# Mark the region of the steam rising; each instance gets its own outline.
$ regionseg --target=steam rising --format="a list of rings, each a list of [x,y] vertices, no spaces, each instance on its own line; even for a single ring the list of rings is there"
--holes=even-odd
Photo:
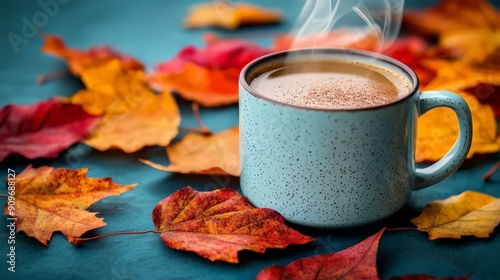
[[[302,38],[310,36],[316,36],[319,40],[334,30],[339,29],[348,29],[351,41],[359,38],[369,36],[375,36],[378,40],[378,51],[390,46],[397,36],[400,30],[404,3],[404,0],[306,0],[305,4],[300,14],[297,22],[292,32],[295,39],[292,44],[292,48],[299,47],[298,41]]]

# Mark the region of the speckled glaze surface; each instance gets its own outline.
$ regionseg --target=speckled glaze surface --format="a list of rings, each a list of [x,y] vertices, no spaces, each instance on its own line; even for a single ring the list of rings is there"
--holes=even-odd
[[[366,224],[387,217],[402,208],[408,200],[412,190],[420,189],[436,183],[444,179],[456,170],[464,160],[471,144],[472,132],[470,112],[463,98],[452,93],[440,91],[421,94],[418,90],[419,82],[413,71],[397,61],[370,52],[336,49],[315,49],[272,54],[252,62],[242,71],[240,79],[240,125],[241,173],[240,182],[243,194],[257,207],[267,207],[277,210],[289,221],[306,226],[326,228],[342,228]],[[249,87],[252,77],[285,59],[336,59],[353,60],[383,67],[400,75],[412,83],[411,93],[397,101],[381,106],[356,110],[319,110],[296,107],[269,100],[255,92]],[[416,122],[418,115],[439,106],[446,106],[455,110],[459,119],[461,133],[455,145],[442,160],[424,169],[416,169],[414,161]]]

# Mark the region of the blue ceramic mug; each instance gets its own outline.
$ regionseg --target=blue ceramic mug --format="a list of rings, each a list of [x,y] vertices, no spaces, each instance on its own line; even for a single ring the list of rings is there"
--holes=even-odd
[[[462,97],[451,92],[441,91],[420,92],[418,79],[414,71],[402,63],[382,55],[365,51],[346,49],[315,49],[289,51],[271,54],[254,60],[243,69],[240,76],[239,101],[241,167],[240,184],[243,192],[253,205],[278,210],[288,221],[307,226],[326,228],[338,228],[362,225],[382,219],[396,212],[406,204],[412,191],[430,186],[446,178],[459,168],[469,151],[472,135],[472,124],[470,110]],[[379,106],[357,109],[317,109],[294,106],[270,99],[256,92],[250,85],[254,78],[291,60],[297,61],[326,60],[357,62],[386,69],[406,79],[411,88],[407,94],[395,101]],[[455,111],[458,118],[460,131],[458,139],[450,150],[441,160],[425,168],[416,168],[414,159],[417,117],[436,107],[448,107]]]

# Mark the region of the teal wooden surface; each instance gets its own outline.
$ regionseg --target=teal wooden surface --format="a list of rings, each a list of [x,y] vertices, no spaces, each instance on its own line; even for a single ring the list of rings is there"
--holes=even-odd
[[[274,264],[287,264],[297,259],[327,252],[335,252],[353,245],[386,226],[391,227],[411,226],[410,220],[431,200],[442,199],[469,189],[500,197],[500,173],[495,174],[490,182],[482,182],[482,175],[500,158],[498,154],[478,157],[468,161],[451,177],[431,188],[414,192],[407,207],[382,222],[349,230],[325,231],[296,227],[300,231],[318,238],[316,242],[301,246],[292,246],[284,250],[270,250],[265,254],[240,252],[240,264],[213,263],[189,252],[176,251],[164,246],[157,234],[117,236],[86,243],[78,249],[66,241],[62,234],[55,233],[48,248],[21,232],[16,235],[16,273],[7,272],[7,217],[0,218],[0,279],[253,279],[261,269]],[[56,95],[69,96],[83,86],[78,79],[70,77],[61,78],[40,86],[35,83],[35,75],[65,68],[63,62],[43,54],[39,50],[41,45],[40,32],[60,34],[70,46],[86,48],[92,45],[109,44],[140,59],[152,70],[156,62],[170,58],[182,47],[188,44],[201,45],[204,30],[186,31],[180,26],[187,7],[194,1],[66,1],[32,37],[26,36],[16,52],[7,35],[11,32],[21,35],[26,20],[30,21],[37,12],[44,11],[37,1],[21,1],[9,0],[0,2],[0,108],[10,103],[29,104]],[[151,211],[158,202],[180,188],[190,185],[199,190],[211,190],[216,187],[232,187],[239,191],[238,179],[219,176],[183,175],[161,172],[139,163],[138,157],[168,164],[162,147],[151,147],[132,154],[125,154],[119,151],[98,152],[78,143],[55,160],[33,160],[34,164],[70,168],[90,168],[88,175],[92,177],[112,177],[115,182],[123,184],[140,183],[135,189],[120,196],[103,199],[89,208],[103,217],[108,225],[87,234],[91,236],[120,231],[134,231],[152,229]],[[500,272],[497,257],[500,252],[500,240],[497,229],[490,239],[437,240],[429,241],[426,234],[416,231],[387,231],[382,237],[378,254],[378,275],[383,279],[393,276],[418,273],[440,276],[458,276],[473,272],[473,279],[500,279]],[[289,30],[303,2],[299,0],[285,0],[265,1],[261,0],[254,3],[284,9],[287,21],[281,25],[259,28],[245,28],[236,32],[218,32],[224,36],[242,37],[266,45],[271,44],[272,34]],[[238,107],[232,106],[210,109],[202,108],[201,115],[207,126],[216,132],[238,124]],[[7,175],[7,167],[20,172],[30,161],[14,157],[0,164],[0,177]],[[195,126],[188,102],[178,100],[182,114],[182,126]],[[407,1],[407,6],[422,7],[435,1]]]

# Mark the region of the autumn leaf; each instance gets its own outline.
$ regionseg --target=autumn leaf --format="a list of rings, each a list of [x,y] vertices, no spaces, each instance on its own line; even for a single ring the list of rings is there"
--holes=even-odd
[[[405,12],[403,20],[406,27],[423,34],[435,36],[447,32],[454,30],[476,29],[481,28],[497,29],[500,28],[500,12],[486,0],[443,0],[437,5],[424,10],[409,10]]]
[[[120,194],[134,188],[136,184],[125,186],[113,183],[110,177],[99,179],[86,177],[87,169],[72,170],[45,166],[33,169],[30,164],[22,173],[15,175],[15,208],[11,208],[7,202],[4,208],[4,214],[15,217],[16,231],[23,231],[29,236],[34,237],[46,246],[54,231],[61,231],[71,243],[77,244],[76,238],[88,231],[106,225],[101,218],[96,217],[94,213],[84,210],[97,201],[108,196]],[[6,179],[7,189],[11,192],[9,183]]]
[[[241,70],[245,65],[257,58],[271,52],[272,51],[258,45],[242,39],[228,39],[226,40],[218,38],[215,34],[208,33],[204,35],[206,47],[202,48],[198,48],[190,45],[180,50],[176,56],[169,60],[158,64],[156,70],[159,73],[180,73],[188,62],[204,68],[213,69],[219,69],[236,68]]]
[[[353,246],[339,252],[300,259],[291,263],[286,267],[278,265],[269,267],[263,270],[257,275],[256,280],[278,280],[293,279],[297,280],[322,279],[379,279],[377,275],[376,262],[377,253],[379,242],[384,230],[382,230],[359,243]]]
[[[62,103],[60,98],[51,98],[51,99],[30,105],[8,105],[0,110],[0,162],[4,160],[8,155],[15,153],[20,154],[27,158],[32,159],[44,157],[49,158],[53,158],[73,144],[88,136],[90,132],[97,124],[100,117],[88,114],[79,106]]]
[[[43,35],[44,43],[42,47],[42,52],[49,54],[67,61],[71,72],[78,77],[83,70],[93,65],[117,59],[121,61],[121,65],[124,69],[137,70],[143,69],[144,67],[140,61],[130,56],[122,54],[114,50],[109,46],[90,47],[87,51],[67,47],[64,42],[59,36],[53,35]]]
[[[488,238],[495,228],[500,222],[500,199],[485,194],[472,191],[466,191],[459,195],[451,197],[445,200],[439,200],[429,203],[418,217],[412,219],[412,222],[417,226],[419,231],[424,231],[429,233],[429,239],[434,240],[434,239],[447,238],[459,239],[463,236],[475,236],[479,238]]]
[[[465,276],[451,277],[438,277],[430,275],[420,274],[416,274],[393,277],[392,277],[387,280],[469,280],[472,275],[472,273],[469,274]]]
[[[284,218],[277,212],[271,209],[263,208],[254,208],[245,197],[239,195],[235,190],[226,188],[208,192],[197,192],[190,187],[186,187],[177,191],[157,204],[153,211],[152,216],[155,227],[161,232],[161,238],[166,245],[174,249],[194,252],[200,256],[213,261],[219,260],[231,263],[238,263],[238,252],[242,250],[249,250],[262,253],[268,248],[284,248],[291,244],[303,244],[313,241],[314,238],[304,235],[284,225]]]
[[[500,63],[500,27],[496,29],[491,29],[487,27],[482,28],[477,28],[461,30],[452,30],[444,32],[440,35],[439,41],[439,45],[441,48],[449,50],[456,57],[467,63],[473,64]],[[500,15],[497,20],[500,21]]]
[[[382,54],[389,56],[409,66],[417,75],[420,81],[421,86],[425,86],[435,78],[436,74],[436,70],[431,69],[423,65],[422,62],[424,59],[429,58],[428,49],[429,51],[429,46],[425,40],[422,37],[412,36],[410,37],[404,37],[396,39],[389,47],[382,51]]]
[[[458,137],[459,131],[458,121],[453,110],[446,108],[436,108],[419,117],[417,128],[417,139],[415,160],[418,162],[429,161],[436,161],[442,158],[453,145]],[[458,92],[466,101],[471,111],[473,128],[472,143],[471,147],[467,156],[469,158],[475,154],[494,153],[500,151],[500,138],[497,134],[497,126],[493,110],[489,105],[480,103],[474,96],[464,92]]]
[[[265,9],[258,6],[240,2],[236,4],[232,4],[221,1],[212,1],[212,2],[197,4],[190,7],[188,14],[184,20],[184,27],[189,28],[214,27],[218,27],[226,29],[236,29],[245,25],[258,25],[278,23],[282,21],[282,13],[278,10]]]
[[[172,59],[161,63],[157,66],[156,71],[150,75],[147,79],[150,86],[158,90],[165,90],[177,92],[185,99],[194,101],[199,104],[204,106],[211,107],[236,103],[238,100],[238,79],[240,72],[246,64],[255,59],[270,52],[271,51],[254,44],[240,39],[222,40],[213,35],[209,34],[205,36],[206,48],[197,48],[190,46],[183,49]]]
[[[379,40],[375,33],[365,32],[359,32],[355,30],[347,29],[341,29],[333,31],[326,34],[313,34],[297,38],[291,35],[280,35],[275,37],[272,49],[275,51],[282,51],[292,49],[315,48],[351,48],[374,51],[379,47]]]
[[[454,61],[439,59],[429,59],[421,62],[424,66],[435,71],[437,76],[428,84],[422,90],[441,89],[455,91],[477,86],[481,83],[495,85],[500,85],[500,65],[496,65],[492,67],[477,67],[460,60]]]
[[[86,90],[81,90],[70,98],[71,102],[82,106],[88,112],[92,114],[104,114],[102,118],[85,143],[101,151],[116,148],[129,153],[137,151],[146,146],[153,145],[167,146],[173,138],[177,135],[180,118],[178,107],[170,93],[166,92],[155,94],[144,84],[144,72],[140,70],[126,70],[119,60],[114,60],[87,68],[82,72],[82,80],[86,86]]]
[[[178,143],[171,145],[166,148],[167,154],[171,163],[168,167],[145,160],[140,161],[157,169],[169,172],[177,172],[187,174],[218,174],[240,176],[239,132],[239,128],[235,127],[212,135],[202,135],[194,133],[189,133]]]
[[[469,88],[465,89],[466,92],[471,94],[475,96],[481,103],[489,104],[492,108],[495,114],[495,118],[500,118],[500,86],[495,86],[488,84],[481,83],[474,87]]]

